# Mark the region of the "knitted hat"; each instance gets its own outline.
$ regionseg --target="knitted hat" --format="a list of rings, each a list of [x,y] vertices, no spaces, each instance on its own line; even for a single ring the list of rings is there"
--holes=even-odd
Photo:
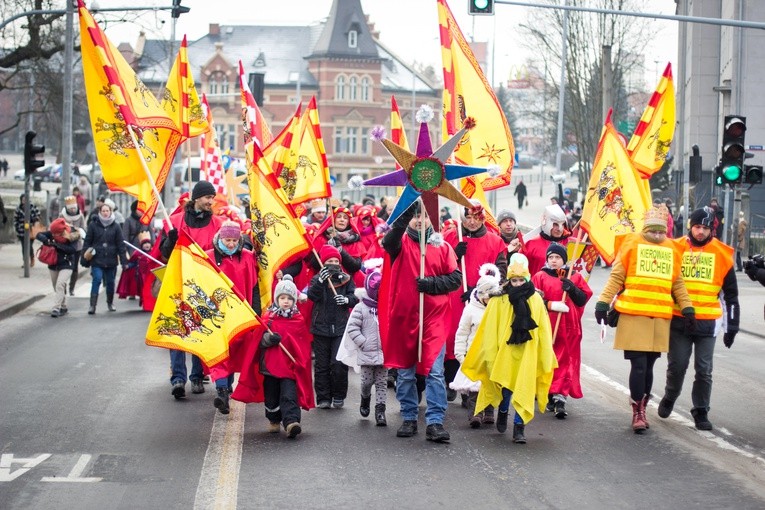
[[[500,278],[500,273],[498,268],[493,264],[488,263],[482,265],[479,269],[479,273],[480,277],[477,282],[476,287],[476,292],[479,298],[486,298],[491,294],[499,290]]]
[[[194,186],[191,197],[191,200],[196,200],[203,197],[210,196],[215,196],[216,192],[215,188],[210,182],[206,181],[200,181]]]
[[[530,280],[530,274],[528,264],[528,260],[526,256],[515,252],[511,257],[508,264],[507,278],[508,280],[515,277],[521,277],[528,281]]]
[[[77,206],[77,202],[76,197],[75,197],[71,195],[66,197],[65,197],[64,201],[65,205],[65,207],[76,206]]]
[[[481,203],[476,199],[471,199],[469,200],[473,207],[467,208],[468,207],[463,208],[463,219],[469,214],[474,216],[481,221],[485,221],[485,212],[483,207]]]
[[[366,277],[364,282],[364,286],[367,294],[369,298],[375,301],[379,300],[378,299],[378,294],[382,279],[382,276],[380,272],[376,270],[369,272]]]
[[[691,227],[695,225],[701,225],[709,228],[713,228],[714,224],[715,217],[714,212],[711,208],[707,207],[703,207],[692,212],[689,218],[689,222]]]
[[[60,237],[69,230],[69,228],[64,218],[59,218],[53,221],[52,221],[50,225],[49,230],[54,237]]]
[[[548,247],[546,251],[546,260],[552,254],[556,254],[560,256],[563,260],[564,265],[567,261],[567,252],[566,248],[562,245],[553,241]]]
[[[517,222],[517,220],[515,214],[510,211],[505,209],[499,212],[496,219],[497,225],[499,225],[505,220],[509,219],[513,221],[513,222]]]
[[[644,230],[651,230],[655,231],[664,229],[665,233],[667,228],[668,214],[668,210],[663,205],[658,207],[653,207],[647,210],[646,211],[644,217]]]
[[[333,258],[341,259],[341,255],[339,251],[336,247],[326,244],[320,249],[319,256],[323,265],[328,259]]]
[[[293,284],[292,275],[287,274],[276,284],[274,292],[274,300],[276,301],[280,296],[285,294],[289,296],[294,302],[297,302],[298,294],[298,290],[294,283]]]
[[[116,210],[116,205],[114,201],[108,198],[104,200],[104,205],[108,206],[111,210],[112,212]]]
[[[239,223],[229,220],[223,221],[223,223],[218,232],[218,237],[221,239],[241,239],[241,227]]]

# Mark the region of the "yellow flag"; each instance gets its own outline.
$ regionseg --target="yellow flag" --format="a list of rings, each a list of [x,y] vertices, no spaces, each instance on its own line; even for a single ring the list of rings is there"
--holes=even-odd
[[[82,2],[79,2],[79,12],[83,73],[96,154],[102,170],[104,179],[111,190],[124,192],[139,200],[138,210],[142,212],[141,222],[148,223],[151,219],[158,203],[152,188],[152,180],[159,190],[163,187],[182,136],[174,122],[165,112],[158,101],[104,34]],[[142,158],[148,167],[150,178],[146,173],[141,162]],[[129,129],[133,131],[139,147],[134,144]]]
[[[162,98],[162,106],[167,113],[175,122],[179,130],[185,139],[198,136],[209,131],[210,127],[200,101],[188,60],[187,51],[187,40],[185,35],[180,46],[179,51],[169,75]]]
[[[292,207],[288,202],[287,197],[259,147],[251,141],[245,146],[247,171],[250,194],[251,221],[252,235],[258,253],[259,273],[259,287],[262,311],[271,303],[271,295],[275,272],[288,262],[306,254],[311,247],[302,224],[297,218]]]
[[[589,234],[590,240],[607,263],[612,263],[615,255],[615,240],[617,235],[642,231],[644,213],[651,205],[650,191],[641,183],[642,179],[634,168],[620,139],[609,117],[604,128],[595,159],[589,184],[585,196],[581,225]]]
[[[509,184],[514,160],[514,144],[508,123],[490,84],[486,79],[473,53],[464,37],[445,0],[438,0],[438,9],[444,81],[443,101],[444,115],[442,136],[445,141],[461,129],[466,118],[472,117],[477,124],[462,139],[453,153],[458,163],[475,166],[499,166],[499,175],[493,178],[484,173],[470,179],[480,183],[484,190],[492,190]]]
[[[676,108],[675,103],[675,94],[670,62],[668,63],[662,76],[627,146],[627,151],[634,166],[645,179],[649,178],[662,167],[666,159],[672,142],[675,129]]]
[[[174,250],[171,255],[162,278],[162,284],[146,335],[146,344],[154,346],[180,350],[197,355],[208,366],[212,366],[227,358],[229,342],[242,332],[260,326],[260,320],[244,298],[237,293],[232,283],[207,256],[204,251],[181,230]]]

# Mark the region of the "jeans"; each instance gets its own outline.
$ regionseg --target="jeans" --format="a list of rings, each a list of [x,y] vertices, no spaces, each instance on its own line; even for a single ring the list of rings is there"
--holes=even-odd
[[[99,292],[102,280],[103,280],[107,295],[113,295],[115,290],[115,280],[117,271],[117,267],[102,267],[92,266],[91,269],[92,282],[91,289],[91,295],[100,293]]]
[[[508,413],[509,411],[512,396],[512,392],[506,388],[502,388],[502,401],[498,407],[499,413]],[[517,411],[514,418],[514,424],[522,425],[523,421]]]
[[[216,389],[221,388],[228,388],[230,392],[233,386],[234,378],[233,372],[226,377],[222,377],[215,380]],[[185,359],[184,362],[185,365]]]
[[[174,384],[178,382],[185,383],[187,379],[186,352],[178,350],[170,350],[171,370],[172,374],[169,383]],[[196,355],[192,355],[192,370],[189,379],[192,381],[201,381],[204,377],[202,364],[200,359]]]
[[[687,335],[672,329],[669,344],[666,385],[665,388],[665,398],[673,402],[678,398],[681,392],[684,379],[689,363],[692,349],[694,353],[694,361],[695,377],[692,389],[692,401],[694,408],[709,410],[712,382],[713,357],[716,338],[712,336]]]
[[[313,345],[315,355],[314,374],[314,385],[317,402],[336,400],[343,400],[347,397],[348,383],[348,366],[336,359],[342,336],[328,337],[315,335]]]
[[[447,404],[446,389],[444,377],[444,367],[445,345],[441,350],[425,380],[426,385],[425,392],[427,406],[425,416],[426,424],[443,424]],[[416,421],[418,416],[418,401],[415,371],[416,366],[404,369],[399,368],[396,389],[396,397],[400,404],[402,417],[404,421]]]
[[[264,375],[263,383],[265,415],[268,420],[272,423],[278,423],[281,421],[285,428],[290,424],[295,422],[299,423],[301,418],[301,411],[298,405],[297,388],[296,381],[288,378],[276,378],[268,375]]]

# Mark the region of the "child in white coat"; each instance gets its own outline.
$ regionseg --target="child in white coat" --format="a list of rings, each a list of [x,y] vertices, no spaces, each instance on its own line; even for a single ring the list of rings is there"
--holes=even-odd
[[[455,337],[455,358],[462,364],[478,327],[480,323],[490,297],[501,292],[499,270],[495,265],[488,263],[482,265],[479,269],[480,278],[463,311]],[[451,384],[450,388],[467,395],[468,420],[471,428],[479,428],[482,424],[494,424],[494,408],[490,406],[481,412],[475,415],[475,409],[478,392],[480,388],[480,382],[474,382],[470,380],[460,371]]]

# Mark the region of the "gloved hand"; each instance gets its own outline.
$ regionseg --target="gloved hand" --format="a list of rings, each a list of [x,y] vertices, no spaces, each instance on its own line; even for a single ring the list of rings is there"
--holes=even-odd
[[[467,242],[465,241],[461,241],[463,242],[458,242],[454,249],[455,253],[456,254],[458,259],[462,258],[466,254],[467,248]]]
[[[334,300],[337,305],[341,306],[346,305],[349,303],[349,299],[344,295],[340,294],[334,296]]]
[[[569,313],[569,307],[562,301],[549,301],[548,304],[548,310],[555,312],[565,313]]]
[[[466,303],[470,300],[470,295],[471,297],[472,290],[468,289],[468,290],[461,294],[460,298],[461,300],[461,302]]]
[[[433,283],[430,277],[426,277],[422,278],[416,278],[417,291],[428,294],[432,294],[433,288]]]
[[[603,325],[607,324],[607,314],[609,309],[609,305],[607,303],[598,301],[595,307],[595,314],[596,322]]]
[[[281,342],[281,335],[275,332],[264,332],[261,343],[265,347],[271,347],[276,345]]]
[[[696,329],[696,323],[695,312],[692,307],[682,309],[682,314],[684,318],[684,324],[686,333],[693,333]]]
[[[334,236],[331,236],[327,242],[328,245],[338,248],[342,245],[341,244],[338,238]]]
[[[729,348],[733,345],[735,337],[737,333],[737,332],[733,331],[735,332],[725,332],[723,340],[725,347]]]
[[[573,289],[577,288],[576,287],[570,279],[566,278],[562,278],[561,280],[562,286],[562,290],[565,292],[570,293]]]
[[[167,236],[170,241],[173,245],[177,242],[178,238],[178,230],[174,228],[170,230],[169,229]]]
[[[319,282],[322,283],[326,281],[331,275],[331,271],[329,267],[325,266],[323,266],[319,272]]]

